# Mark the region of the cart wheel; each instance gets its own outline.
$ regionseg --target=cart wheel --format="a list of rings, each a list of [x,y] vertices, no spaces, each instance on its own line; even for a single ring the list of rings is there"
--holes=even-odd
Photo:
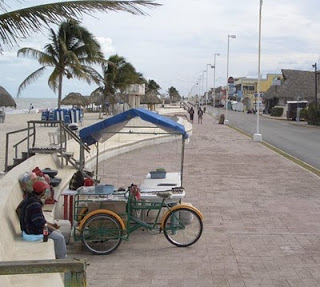
[[[78,220],[79,222],[84,218],[88,211],[88,208],[87,207],[83,207],[80,211],[78,215]]]
[[[198,214],[194,211],[186,208],[178,208],[168,214],[164,221],[164,234],[168,241],[174,245],[180,247],[186,247],[191,245],[198,241],[201,236],[203,229],[203,224],[202,220]]]
[[[101,213],[92,216],[88,218],[84,224],[82,229],[81,234],[82,241],[88,250],[95,254],[102,255],[110,254],[111,253],[118,248],[122,240],[122,229],[119,221],[114,216],[107,214]]]

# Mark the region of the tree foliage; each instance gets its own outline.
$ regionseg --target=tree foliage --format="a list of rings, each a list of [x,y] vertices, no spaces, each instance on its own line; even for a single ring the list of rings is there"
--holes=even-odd
[[[92,95],[102,95],[102,105],[104,110],[104,104],[107,100],[112,106],[112,112],[114,112],[114,105],[116,102],[116,96],[121,97],[124,102],[127,102],[124,93],[128,86],[132,84],[142,84],[145,80],[140,72],[139,74],[133,65],[123,57],[116,54],[109,57],[106,63],[102,64],[102,74],[99,74],[100,81],[100,85],[97,89],[92,92]]]
[[[320,106],[319,104],[311,103],[308,107],[307,112],[307,116],[306,116],[308,124],[320,126]]]
[[[0,11],[4,12],[0,16],[0,36],[3,45],[11,47],[20,39],[24,38],[31,35],[31,33],[41,31],[45,27],[49,27],[49,25],[59,23],[68,19],[80,20],[82,15],[93,15],[97,12],[122,11],[137,15],[146,15],[142,8],[151,8],[161,5],[152,1],[141,0],[127,1],[117,1],[103,0],[97,1],[93,0],[85,1],[77,0],[79,1],[66,1],[46,4],[29,7],[13,11],[8,11],[7,7],[3,1],[0,1]],[[0,52],[2,49],[1,42],[0,44]]]
[[[172,88],[171,86],[168,90],[169,97],[171,102],[174,103],[175,103],[181,100],[181,97],[179,93],[176,88],[172,86]]]
[[[57,33],[52,29],[50,29],[50,42],[45,47],[44,52],[31,48],[23,48],[18,51],[18,56],[25,56],[34,58],[40,63],[41,67],[29,75],[20,85],[18,91],[18,96],[23,89],[41,76],[47,67],[52,68],[53,70],[49,77],[48,82],[49,87],[55,92],[58,92],[58,107],[60,107],[62,92],[62,83],[64,75],[69,79],[72,78],[83,79],[90,83],[93,81],[99,84],[99,78],[97,72],[89,65],[101,63],[105,61],[99,44],[95,39],[93,35],[77,21],[73,20],[68,20],[61,23]]]
[[[146,91],[145,89],[146,94],[153,94],[158,95],[161,88],[154,80],[149,80],[145,82],[145,83]]]

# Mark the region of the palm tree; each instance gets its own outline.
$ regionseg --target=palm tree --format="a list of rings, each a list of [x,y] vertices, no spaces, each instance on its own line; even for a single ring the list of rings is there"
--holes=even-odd
[[[144,81],[142,74],[138,73],[134,67],[131,63],[127,62],[125,58],[116,54],[109,57],[107,64],[102,65],[103,74],[99,75],[101,84],[92,94],[100,94],[103,98],[102,102],[104,110],[104,104],[107,98],[109,99],[112,106],[112,112],[114,112],[114,105],[116,102],[116,95],[118,91],[122,99],[126,102],[128,101],[124,98],[124,93],[127,87],[131,84],[136,84],[143,83]]]
[[[149,80],[145,83],[146,85],[146,94],[151,93],[158,95],[161,88],[154,80]]]
[[[181,100],[181,97],[179,93],[176,89],[176,88],[172,86],[172,88],[171,86],[168,90],[169,97],[171,102],[175,103],[176,102]]]
[[[23,48],[18,51],[18,56],[29,56],[35,58],[42,66],[27,77],[20,85],[18,91],[18,96],[24,88],[32,82],[39,78],[43,73],[47,67],[52,67],[53,71],[49,77],[48,82],[49,87],[55,92],[58,90],[58,107],[60,107],[62,92],[62,86],[63,76],[65,76],[69,79],[74,77],[78,79],[84,79],[90,84],[92,80],[99,84],[99,80],[96,71],[89,66],[93,64],[103,63],[104,59],[99,43],[94,38],[92,34],[85,28],[80,25],[78,21],[74,20],[68,20],[60,24],[58,32],[57,34],[50,28],[50,43],[45,46],[45,52],[40,51],[32,48]]]
[[[99,11],[107,12],[112,11],[124,11],[136,15],[145,15],[145,13],[140,7],[152,8],[161,5],[152,1],[139,0],[129,1],[118,1],[102,0],[98,1],[92,0],[84,1],[68,1],[39,5],[13,11],[7,11],[4,1],[0,1],[0,11],[4,12],[0,16],[0,37],[2,44],[11,47],[20,39],[31,35],[32,32],[39,32],[45,27],[49,27],[49,24],[55,24],[68,19],[80,20],[83,14],[87,14],[91,15]],[[0,52],[3,50],[0,42]]]

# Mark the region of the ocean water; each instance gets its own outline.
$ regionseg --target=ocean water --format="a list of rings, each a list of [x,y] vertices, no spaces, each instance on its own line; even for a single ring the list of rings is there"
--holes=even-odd
[[[52,109],[57,108],[58,99],[56,98],[14,98],[15,101],[17,105],[16,109],[9,107],[6,108],[6,113],[11,114],[28,113],[29,109],[31,103],[33,107],[33,112],[40,112],[41,110]],[[68,108],[72,106],[64,106]]]

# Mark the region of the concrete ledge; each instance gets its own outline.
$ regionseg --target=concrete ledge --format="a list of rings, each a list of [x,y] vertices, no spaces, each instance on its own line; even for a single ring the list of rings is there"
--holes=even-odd
[[[42,260],[43,258],[50,259],[55,259],[54,244],[53,240],[49,239],[48,242],[44,242],[40,241],[36,242],[29,242],[25,241],[20,237],[16,237],[14,244],[14,257],[11,259],[14,261],[22,261],[27,259],[34,260]],[[53,274],[37,274],[36,283],[37,286],[64,286],[63,278],[60,273],[55,273]],[[35,286],[35,276],[29,275],[18,275],[14,276],[7,276],[10,283],[6,286],[24,286],[22,287],[31,286]],[[0,278],[0,287],[2,283],[3,275]]]
[[[52,239],[45,243],[41,242],[32,242],[24,241],[21,237],[20,225],[18,217],[15,210],[23,198],[23,194],[20,185],[18,181],[18,177],[36,166],[43,168],[48,166],[55,168],[56,166],[51,155],[36,155],[16,167],[9,172],[1,179],[0,208],[0,215],[2,219],[0,222],[1,237],[0,254],[0,260],[3,261],[26,260],[30,259],[34,260],[47,259],[55,259],[54,244]],[[35,277],[31,275],[17,275],[15,276],[0,276],[0,286],[34,286],[35,282]],[[37,277],[37,285],[42,286],[64,286],[61,274],[57,273],[58,274],[41,274],[41,276]],[[47,220],[52,220],[52,213],[45,213]]]

